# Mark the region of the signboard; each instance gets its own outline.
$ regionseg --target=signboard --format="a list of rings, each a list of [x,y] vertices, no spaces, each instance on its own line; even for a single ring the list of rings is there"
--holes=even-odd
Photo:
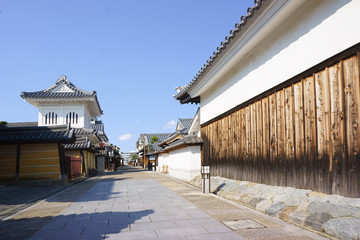
[[[155,156],[151,156],[150,155],[149,160],[156,160]]]

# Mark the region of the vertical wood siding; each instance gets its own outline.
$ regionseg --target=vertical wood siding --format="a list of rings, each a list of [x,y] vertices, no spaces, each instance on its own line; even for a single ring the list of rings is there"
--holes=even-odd
[[[267,184],[310,189],[330,194],[339,194],[351,197],[360,197],[360,161],[359,157],[360,145],[360,97],[359,56],[355,55],[328,67],[244,107],[202,127],[201,134],[204,141],[203,146],[203,165],[210,165],[212,174],[234,179],[250,181]]]

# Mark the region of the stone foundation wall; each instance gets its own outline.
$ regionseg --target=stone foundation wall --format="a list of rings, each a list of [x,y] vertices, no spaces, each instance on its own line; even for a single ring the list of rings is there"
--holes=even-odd
[[[328,195],[310,190],[298,189],[287,187],[272,186],[244,181],[237,181],[220,177],[211,177],[211,190],[213,193],[223,197],[243,204],[264,213],[301,226],[304,226],[340,239],[360,239],[360,198],[348,198],[337,195]],[[200,187],[201,185],[201,178],[200,176],[193,179],[190,183]]]

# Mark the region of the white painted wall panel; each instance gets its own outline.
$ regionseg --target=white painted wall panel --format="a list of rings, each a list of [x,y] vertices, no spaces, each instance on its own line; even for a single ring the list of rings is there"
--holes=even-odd
[[[201,123],[207,122],[213,118],[279,84],[346,49],[360,42],[360,29],[358,25],[360,21],[360,0],[319,0],[315,1],[299,0],[293,0],[285,4],[282,9],[233,56],[212,78],[218,79],[214,85],[203,86],[201,97]]]

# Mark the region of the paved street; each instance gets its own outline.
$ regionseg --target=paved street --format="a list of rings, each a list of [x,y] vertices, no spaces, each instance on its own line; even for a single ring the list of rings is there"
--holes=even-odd
[[[199,189],[182,182],[158,173],[142,171],[134,168],[128,168],[112,174],[92,178],[77,184],[25,210],[0,224],[0,235],[2,239],[125,239],[186,239],[190,240],[203,239],[325,239],[320,236],[257,212],[240,205],[224,200],[216,196],[202,194]]]

